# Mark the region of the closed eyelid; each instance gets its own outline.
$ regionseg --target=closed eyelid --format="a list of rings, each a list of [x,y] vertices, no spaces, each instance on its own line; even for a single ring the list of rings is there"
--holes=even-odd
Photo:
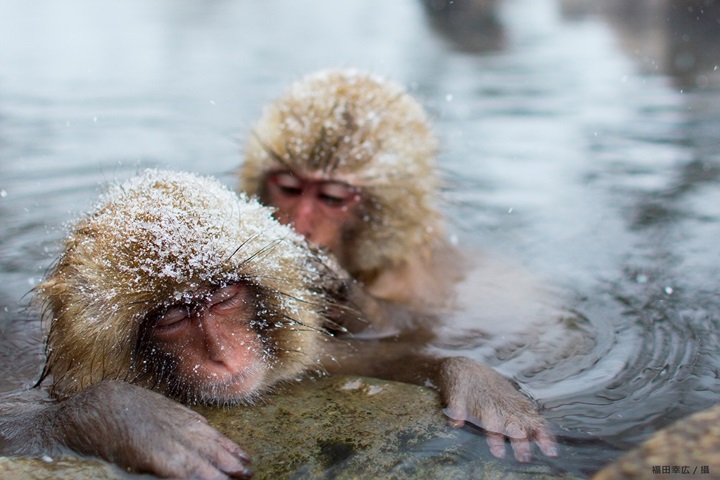
[[[165,312],[160,315],[156,324],[157,327],[164,327],[169,326],[181,321],[185,320],[191,316],[191,307],[188,305],[180,305],[174,306],[168,308]]]
[[[221,304],[230,300],[236,299],[241,297],[244,291],[243,287],[239,285],[232,285],[220,288],[214,292],[210,295],[207,301],[207,305],[210,307]]]
[[[271,177],[272,181],[277,185],[284,188],[295,188],[299,189],[302,188],[303,184],[302,180],[293,175],[289,173],[278,173]]]
[[[355,188],[349,185],[343,183],[335,182],[329,182],[324,184],[320,188],[320,194],[326,196],[341,199],[349,199],[358,193]]]

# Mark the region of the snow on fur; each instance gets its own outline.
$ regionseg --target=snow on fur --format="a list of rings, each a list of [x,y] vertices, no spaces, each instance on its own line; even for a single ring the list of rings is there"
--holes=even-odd
[[[37,289],[39,300],[45,303],[51,324],[47,347],[48,359],[46,371],[55,378],[52,389],[58,397],[72,393],[103,379],[127,379],[135,368],[135,348],[141,324],[153,310],[207,292],[213,288],[238,281],[261,285],[268,298],[258,300],[270,305],[292,324],[287,335],[297,335],[295,342],[300,350],[313,352],[315,339],[294,330],[293,323],[315,329],[321,324],[317,311],[319,300],[313,290],[319,283],[319,275],[302,238],[272,218],[272,210],[229,190],[216,180],[187,173],[149,170],[138,176],[111,186],[91,212],[76,223],[66,241],[64,252],[46,279]],[[316,360],[310,358],[297,362],[296,368],[283,368],[284,376],[297,374]]]

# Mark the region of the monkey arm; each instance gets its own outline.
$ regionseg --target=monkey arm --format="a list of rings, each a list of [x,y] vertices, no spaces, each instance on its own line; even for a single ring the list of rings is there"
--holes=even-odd
[[[0,401],[0,455],[7,456],[29,456],[45,454],[58,454],[67,451],[60,445],[46,445],[50,423],[46,418],[47,414],[54,411],[55,407],[47,395],[43,392],[32,390],[19,395],[8,396]]]
[[[26,456],[67,454],[71,452],[99,457],[136,472],[149,472],[161,477],[190,478],[248,478],[252,475],[247,466],[249,459],[234,443],[210,426],[203,417],[189,409],[157,393],[124,382],[102,381],[63,401],[55,402],[41,398],[40,392],[28,392],[24,397],[17,397],[0,404],[0,455]]]
[[[418,342],[414,339],[397,337],[392,339],[372,340],[337,340],[330,342],[326,367],[332,373],[356,374],[433,387],[439,391],[450,425],[460,427],[467,421],[483,429],[492,454],[500,458],[505,457],[505,438],[510,440],[517,461],[527,462],[531,460],[531,444],[535,443],[546,456],[557,456],[557,447],[549,425],[538,413],[531,400],[518,391],[511,382],[490,367],[466,357],[438,357],[418,351]]]
[[[518,391],[512,383],[490,367],[466,357],[440,357],[423,352],[425,346],[431,344],[435,337],[433,327],[438,321],[437,317],[412,310],[407,305],[378,298],[366,292],[358,282],[346,283],[345,300],[360,312],[359,320],[337,320],[340,324],[348,327],[349,334],[326,344],[327,360],[324,365],[329,372],[355,374],[421,385],[430,385],[438,389],[451,425],[461,426],[467,421],[485,430],[491,453],[500,458],[505,457],[505,438],[510,440],[516,459],[524,462],[531,461],[531,445],[533,441],[547,456],[557,456],[557,447],[549,426],[538,413],[531,400]]]

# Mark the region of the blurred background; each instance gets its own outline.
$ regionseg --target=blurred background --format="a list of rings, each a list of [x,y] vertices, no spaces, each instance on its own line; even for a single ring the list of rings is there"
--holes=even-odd
[[[582,328],[556,327],[557,336],[582,335],[574,350],[561,341],[553,354],[494,356],[486,359],[522,384],[562,433],[563,448],[580,452],[557,459],[558,468],[585,474],[673,420],[714,404],[720,391],[718,357],[720,248],[720,2],[713,0],[304,0],[204,0],[108,1],[0,0],[0,363],[12,366],[0,381],[0,392],[26,385],[37,375],[37,316],[24,311],[28,295],[57,254],[66,223],[92,207],[104,182],[127,177],[147,167],[182,169],[216,176],[232,188],[246,138],[263,108],[300,76],[326,67],[354,67],[386,75],[407,86],[431,113],[443,148],[438,162],[447,184],[443,206],[451,220],[451,232],[465,248],[499,253],[567,292],[567,307],[588,321]]]

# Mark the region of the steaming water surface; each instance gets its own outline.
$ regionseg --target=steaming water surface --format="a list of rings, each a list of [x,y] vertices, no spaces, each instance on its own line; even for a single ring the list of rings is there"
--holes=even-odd
[[[351,0],[346,2],[273,0],[264,2],[128,1],[109,4],[82,0],[67,2],[6,0],[0,7],[0,302],[0,360],[4,365],[0,392],[26,385],[37,375],[37,316],[22,311],[28,290],[37,283],[59,249],[64,223],[91,207],[104,181],[127,177],[148,166],[211,173],[233,187],[243,142],[262,107],[299,76],[324,67],[351,66],[383,73],[409,86],[432,113],[443,145],[440,164],[448,185],[444,208],[452,220],[451,231],[463,248],[530,274],[562,300],[563,321],[533,323],[539,312],[528,302],[526,334],[477,343],[471,353],[515,378],[538,402],[562,434],[567,449],[578,448],[580,461],[567,454],[555,464],[582,473],[592,468],[593,457],[614,456],[613,448],[625,449],[671,421],[717,402],[720,360],[718,356],[720,235],[720,97],[718,68],[704,56],[679,75],[671,34],[658,38],[666,24],[653,25],[645,45],[641,31],[611,15],[570,15],[552,0],[501,0],[496,16],[473,19],[488,28],[474,37],[441,15],[431,16],[420,1]],[[652,57],[642,45],[660,48],[668,57]],[[521,284],[509,279],[521,301]],[[483,312],[475,312],[461,320],[471,322]]]

